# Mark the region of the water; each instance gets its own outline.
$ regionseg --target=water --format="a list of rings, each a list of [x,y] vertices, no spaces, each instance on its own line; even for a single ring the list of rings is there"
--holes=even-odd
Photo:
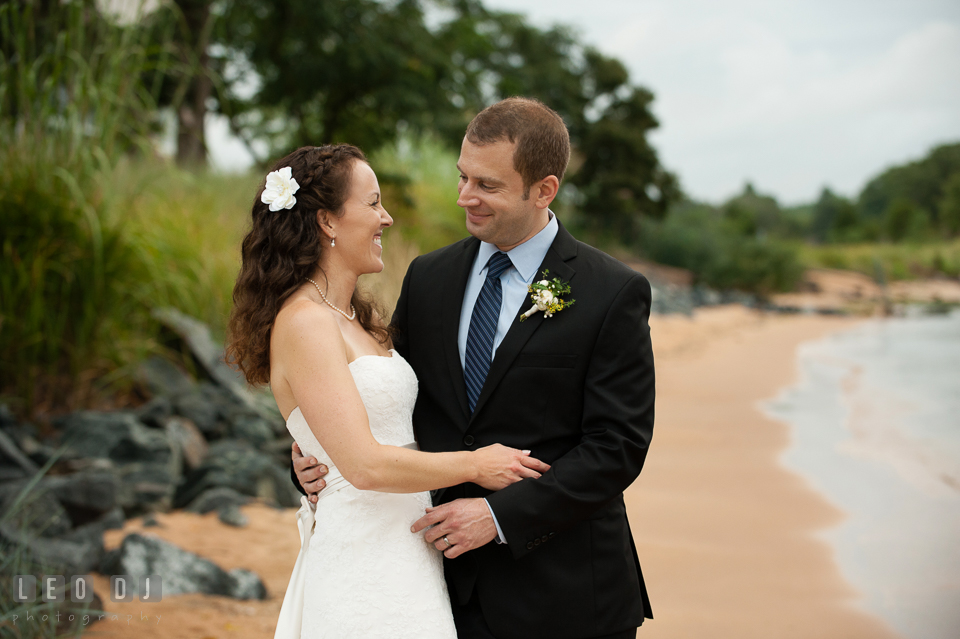
[[[898,632],[912,639],[954,639],[960,636],[960,311],[950,315],[903,319],[873,320],[854,329],[800,347],[798,355],[802,381],[763,406],[771,415],[791,424],[792,445],[784,455],[783,463],[803,476],[849,516],[841,525],[823,533],[836,550],[836,558],[844,577],[862,593],[861,606],[888,621]]]

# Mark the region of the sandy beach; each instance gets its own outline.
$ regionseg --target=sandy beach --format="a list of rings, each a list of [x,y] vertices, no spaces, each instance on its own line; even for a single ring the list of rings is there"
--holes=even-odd
[[[651,319],[658,378],[657,421],[651,451],[640,480],[626,493],[631,522],[656,616],[642,627],[639,637],[881,638],[898,636],[881,620],[857,608],[858,593],[841,577],[830,546],[817,534],[841,522],[844,515],[781,464],[780,457],[790,442],[789,427],[764,415],[759,405],[796,380],[795,350],[800,343],[851,327],[859,320],[835,317],[766,315],[737,306],[700,310],[693,316],[658,316]],[[139,518],[105,537],[108,548],[117,546],[126,534],[136,531],[161,537],[215,561],[225,569],[245,567],[260,574],[271,597],[265,601],[238,601],[203,595],[171,596],[156,604],[105,604],[108,611],[117,615],[90,626],[90,636],[154,638],[176,636],[257,638],[270,637],[299,544],[293,510],[279,511],[258,504],[242,509],[251,522],[244,529],[222,525],[213,513],[203,516],[181,512],[156,516],[161,526],[144,528]],[[97,592],[107,592],[107,579],[97,576]]]

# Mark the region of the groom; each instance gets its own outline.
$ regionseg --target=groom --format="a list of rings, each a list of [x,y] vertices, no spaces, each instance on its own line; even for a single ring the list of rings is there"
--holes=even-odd
[[[573,238],[548,208],[558,192],[570,155],[569,134],[559,115],[534,99],[510,98],[486,108],[469,125],[461,149],[458,205],[465,209],[469,238],[415,259],[408,268],[392,322],[397,331],[394,348],[413,366],[420,383],[413,421],[420,449],[427,451],[472,450],[495,443],[527,450],[553,467],[539,479],[522,481],[494,493],[469,483],[437,491],[432,509],[412,527],[420,532],[446,556],[445,569],[459,638],[632,639],[643,620],[652,616],[624,505],[623,492],[640,474],[652,435],[654,416],[654,368],[649,332],[650,287],[645,278],[605,254]],[[527,285],[544,277],[569,283],[575,304],[548,317],[539,311],[521,323],[518,317],[531,306]],[[313,494],[321,487],[323,471],[294,450],[295,477]]]

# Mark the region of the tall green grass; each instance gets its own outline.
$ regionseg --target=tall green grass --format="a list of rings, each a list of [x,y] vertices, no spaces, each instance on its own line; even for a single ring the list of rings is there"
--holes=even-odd
[[[960,240],[920,243],[878,243],[835,245],[804,245],[800,251],[802,262],[810,268],[831,268],[857,271],[872,277],[880,276],[892,280],[901,280],[937,276],[960,277]]]
[[[431,136],[418,138],[401,138],[398,143],[380,150],[371,157],[371,165],[377,173],[385,194],[384,201],[390,206],[388,210],[395,220],[395,227],[391,232],[402,236],[425,252],[439,248],[467,236],[463,210],[456,205],[459,174],[457,167],[458,153]]]
[[[155,104],[148,89],[138,79],[164,62],[165,57],[136,26],[120,26],[101,17],[91,0],[62,3],[17,2],[0,4],[0,229],[0,258],[4,266],[0,273],[0,393],[24,406],[83,403],[90,394],[96,374],[116,366],[130,349],[138,348],[135,337],[147,320],[135,284],[142,279],[143,265],[117,211],[123,204],[115,188],[117,162],[127,155],[149,153],[148,136]]]

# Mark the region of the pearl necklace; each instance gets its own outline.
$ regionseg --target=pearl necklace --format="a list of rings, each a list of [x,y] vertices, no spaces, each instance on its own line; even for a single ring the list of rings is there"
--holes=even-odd
[[[356,312],[352,302],[350,306],[353,315],[348,315],[341,309],[329,302],[322,291],[319,286],[314,280],[307,278],[307,281],[311,282],[317,289],[323,301],[329,306],[344,316],[349,322],[356,318]]]

